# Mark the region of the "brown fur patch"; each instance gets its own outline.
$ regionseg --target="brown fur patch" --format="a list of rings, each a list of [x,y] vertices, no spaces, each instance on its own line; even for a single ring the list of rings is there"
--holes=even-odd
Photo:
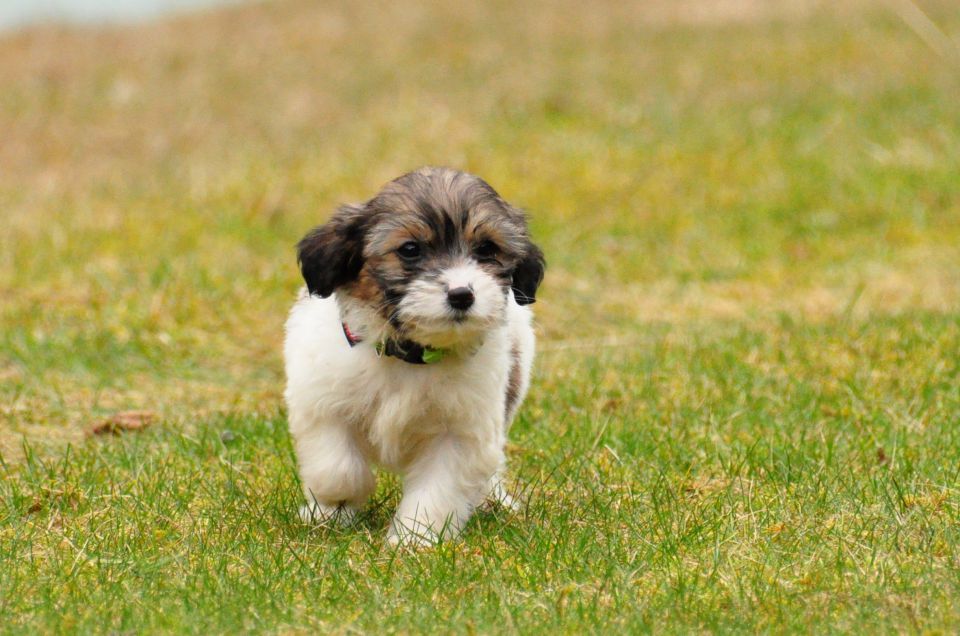
[[[518,347],[515,343],[511,350],[511,357],[512,363],[507,384],[505,406],[506,404],[506,418],[510,417],[518,402],[520,389],[522,378],[520,360],[520,352]]]
[[[351,282],[344,286],[343,291],[356,299],[372,305],[379,305],[382,301],[382,293],[380,287],[368,268],[365,266],[360,272],[356,280]]]

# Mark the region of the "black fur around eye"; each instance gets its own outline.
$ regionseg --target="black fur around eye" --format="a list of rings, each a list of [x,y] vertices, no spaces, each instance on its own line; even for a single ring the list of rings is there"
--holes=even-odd
[[[474,249],[476,256],[482,259],[488,259],[493,258],[498,254],[499,250],[498,246],[493,241],[485,240],[478,244]]]
[[[413,241],[408,241],[399,247],[397,250],[398,255],[403,259],[409,261],[418,259],[421,255],[421,249],[419,244]]]

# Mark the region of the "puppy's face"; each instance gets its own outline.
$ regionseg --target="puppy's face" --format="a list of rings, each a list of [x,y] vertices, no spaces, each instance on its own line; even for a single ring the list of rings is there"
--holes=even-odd
[[[543,253],[530,242],[524,215],[504,202],[488,184],[473,175],[446,169],[426,168],[405,175],[390,183],[365,205],[342,207],[329,222],[311,231],[298,245],[301,268],[310,292],[324,296],[338,290],[338,296],[369,308],[401,335],[432,346],[449,346],[472,339],[503,321],[511,289],[518,304],[532,304],[544,271]]]

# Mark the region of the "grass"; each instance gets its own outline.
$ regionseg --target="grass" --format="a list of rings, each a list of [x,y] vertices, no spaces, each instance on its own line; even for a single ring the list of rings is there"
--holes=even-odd
[[[403,1],[381,6],[293,1],[236,7],[147,25],[101,30],[34,29],[0,38],[0,436],[0,631],[11,632],[677,632],[953,632],[960,629],[960,118],[958,61],[942,47],[960,32],[960,14],[947,2],[918,5],[947,38],[921,38],[900,17],[905,3],[703,2],[497,4],[471,7]],[[551,267],[537,309],[541,348],[534,385],[510,436],[511,477],[525,507],[479,515],[461,540],[424,553],[396,553],[382,545],[385,527],[400,494],[397,479],[386,478],[356,529],[310,530],[295,522],[298,487],[282,404],[281,333],[286,310],[299,284],[291,245],[339,203],[368,196],[386,179],[426,163],[454,165],[482,174],[510,200],[529,209]],[[84,435],[99,418],[132,407],[157,412],[160,421],[144,432],[105,438]]]

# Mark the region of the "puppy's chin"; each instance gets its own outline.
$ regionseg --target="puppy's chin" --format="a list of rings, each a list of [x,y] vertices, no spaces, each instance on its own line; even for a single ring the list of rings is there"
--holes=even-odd
[[[350,326],[351,330],[373,340],[396,337],[412,340],[420,344],[452,349],[469,348],[482,342],[488,332],[506,323],[506,297],[490,302],[480,302],[468,311],[460,312],[450,309],[438,295],[430,290],[425,294],[409,293],[396,309],[390,312],[391,320],[380,311],[376,304],[360,298],[343,290],[336,294],[342,320]]]
[[[451,285],[441,279],[420,279],[411,283],[397,307],[396,316],[398,324],[404,336],[418,342],[438,347],[470,346],[483,339],[486,333],[504,323],[506,318],[506,303],[507,295],[501,285],[485,274],[471,277],[470,284],[475,299],[468,309],[461,311],[454,309],[448,302],[447,291]]]
[[[415,319],[404,321],[402,325],[402,336],[422,344],[442,348],[454,348],[469,347],[481,342],[489,331],[504,323],[503,319],[496,320],[491,318],[481,319],[464,316],[445,320],[427,319]]]

